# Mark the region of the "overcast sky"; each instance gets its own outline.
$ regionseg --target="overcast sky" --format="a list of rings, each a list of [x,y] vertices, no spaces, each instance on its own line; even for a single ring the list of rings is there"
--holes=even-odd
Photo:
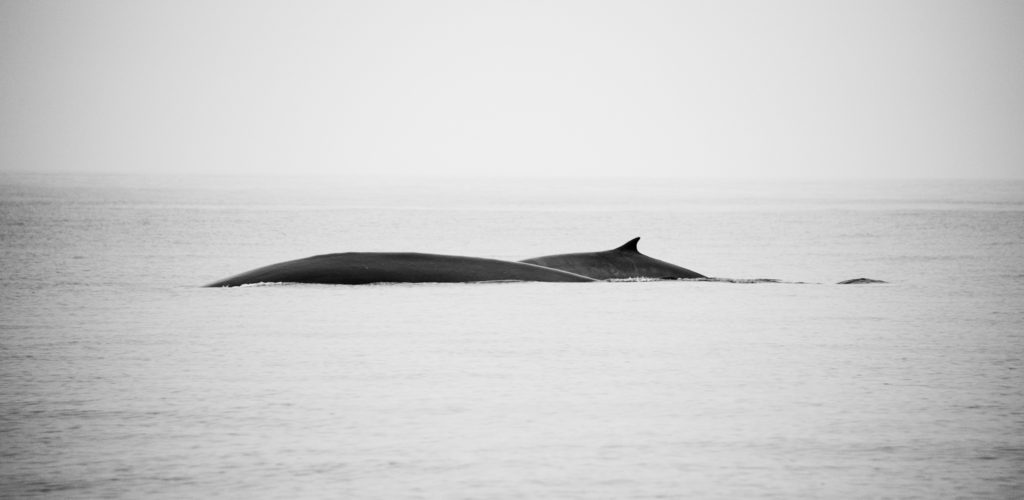
[[[382,1],[0,0],[0,171],[137,171],[459,175],[606,175],[712,177],[1024,177],[1024,2],[1015,0],[747,1]]]

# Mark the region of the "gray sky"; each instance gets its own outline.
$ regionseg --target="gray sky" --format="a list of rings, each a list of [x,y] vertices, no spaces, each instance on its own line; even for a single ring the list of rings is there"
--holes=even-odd
[[[781,1],[398,1],[0,0],[0,171],[134,171],[461,175],[598,175],[722,177],[1024,177],[1024,2],[987,0]]]

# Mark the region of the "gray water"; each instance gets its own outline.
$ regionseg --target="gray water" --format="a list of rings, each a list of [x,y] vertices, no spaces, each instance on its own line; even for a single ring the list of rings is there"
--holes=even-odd
[[[0,321],[0,496],[8,498],[897,498],[1023,498],[1024,487],[1024,183],[927,181],[758,183],[663,180],[416,180],[3,174],[0,178]],[[782,283],[679,282],[327,285],[266,285],[227,289],[200,288],[202,284],[261,265],[321,253],[348,251],[416,251],[510,259],[613,248],[638,235],[642,252],[715,277],[781,279]],[[857,276],[885,280],[885,285],[835,285]]]

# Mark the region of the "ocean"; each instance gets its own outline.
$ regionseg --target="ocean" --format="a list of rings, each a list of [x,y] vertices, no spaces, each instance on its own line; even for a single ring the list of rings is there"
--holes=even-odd
[[[0,498],[355,498],[408,499],[897,498],[1024,498],[1024,181],[691,181],[676,179],[420,179],[3,173],[0,184]],[[726,281],[334,285],[263,285],[204,289],[204,284],[262,265],[329,252],[412,251],[516,260],[549,254],[611,249],[639,235],[641,252]],[[837,285],[860,276],[885,281],[881,284]]]

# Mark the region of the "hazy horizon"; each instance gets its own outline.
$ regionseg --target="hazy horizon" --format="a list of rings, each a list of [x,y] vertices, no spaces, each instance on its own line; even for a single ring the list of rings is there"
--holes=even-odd
[[[0,172],[143,172],[334,176],[669,177],[727,179],[1023,178],[1024,170],[1024,3],[1007,1],[799,2],[408,2],[174,2],[112,0],[103,2],[5,1],[0,8]]]

